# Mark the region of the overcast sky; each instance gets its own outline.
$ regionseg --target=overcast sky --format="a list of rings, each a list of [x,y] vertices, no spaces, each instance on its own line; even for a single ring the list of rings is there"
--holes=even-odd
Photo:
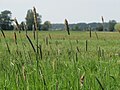
[[[15,16],[18,20],[19,21],[25,21],[25,17],[28,9],[32,9],[34,5],[37,9],[37,11],[41,16],[42,14],[42,22],[46,21],[47,20],[51,21],[53,23],[63,23],[65,18],[68,19],[69,23],[73,23],[84,22],[88,23],[89,22],[101,22],[101,16],[103,16],[105,21],[113,20],[113,19],[119,22],[120,22],[120,0],[0,0],[0,12],[5,10],[9,10],[13,13],[12,14],[13,19]]]

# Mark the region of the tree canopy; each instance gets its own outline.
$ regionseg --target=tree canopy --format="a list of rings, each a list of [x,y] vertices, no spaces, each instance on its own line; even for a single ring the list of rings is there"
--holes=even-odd
[[[109,31],[114,31],[114,27],[117,22],[114,20],[110,20],[109,23]]]
[[[43,25],[42,26],[42,30],[48,31],[49,30],[51,26],[51,22],[49,21],[45,21]]]
[[[27,12],[27,14],[25,20],[26,18],[26,23],[28,30],[32,30],[34,26],[34,15],[32,9],[29,9]],[[38,12],[37,14],[37,19],[38,27],[40,30],[41,18],[41,14],[40,16]]]
[[[116,23],[118,24],[115,24],[114,29],[115,27],[115,30],[119,31],[120,34],[120,23]]]
[[[13,28],[12,21],[11,16],[12,18],[12,14],[11,11],[7,10],[3,11],[0,13],[0,28],[4,30],[12,30]]]

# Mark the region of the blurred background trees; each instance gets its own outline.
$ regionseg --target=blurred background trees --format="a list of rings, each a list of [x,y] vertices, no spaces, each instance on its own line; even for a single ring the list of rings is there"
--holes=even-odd
[[[43,25],[42,26],[42,30],[47,31],[52,27],[50,26],[52,26],[50,21],[45,21]]]
[[[4,30],[13,30],[12,19],[12,15],[11,11],[7,10],[3,11],[0,13],[0,28]]]
[[[32,9],[29,9],[27,12],[26,19],[25,17],[26,21],[26,25],[28,30],[33,30],[34,26],[34,17]],[[39,15],[39,14],[38,12],[37,15],[38,28],[40,31],[41,25],[41,21],[42,23],[41,18],[43,16]]]
[[[108,27],[109,31],[114,31],[115,30],[114,27],[117,22],[115,20],[111,20],[107,23],[109,24],[109,29]]]
[[[69,24],[69,26],[70,30],[77,31],[87,31],[89,26],[91,27],[92,31],[113,31],[118,30],[120,33],[119,27],[119,23],[117,24],[118,23],[114,20],[109,20],[108,22],[104,22],[104,24],[99,22],[87,23],[77,23]],[[1,12],[0,15],[0,29],[7,30],[11,30],[16,29],[16,25],[14,23],[13,25],[12,12],[8,10],[5,10]],[[45,21],[42,25],[42,18],[41,20],[42,16],[38,13],[37,14],[37,21],[39,31],[40,29],[45,31],[52,30],[64,30],[64,24],[62,23],[59,24],[59,23],[54,24],[49,21]],[[32,9],[28,9],[30,10],[27,10],[27,13],[24,21],[22,21],[19,23],[21,31],[22,30],[31,30],[35,29],[34,20],[33,10]]]
[[[118,30],[120,34],[120,23],[117,23],[114,27],[117,32]]]

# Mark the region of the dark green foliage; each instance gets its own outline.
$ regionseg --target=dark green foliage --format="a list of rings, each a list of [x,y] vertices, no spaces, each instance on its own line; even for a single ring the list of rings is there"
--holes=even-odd
[[[109,31],[114,31],[114,27],[117,22],[114,20],[110,20],[109,23]]]
[[[47,31],[51,28],[51,22],[49,21],[45,21],[43,25],[42,26],[42,30]]]
[[[99,26],[95,29],[98,31],[103,31],[104,27],[103,24],[99,24]]]
[[[27,29],[26,26],[25,22],[22,21],[20,25],[21,29],[22,31],[23,29],[23,31]]]
[[[26,19],[25,17],[26,21],[27,29],[29,30],[33,30],[33,28],[35,24],[33,23],[35,23],[34,20],[34,15],[32,9],[29,9],[27,12]],[[41,21],[41,14],[40,16],[38,12],[36,15],[37,15],[37,20],[38,28],[40,31]]]
[[[12,22],[11,18],[12,14],[11,11],[7,10],[3,11],[0,13],[0,28],[4,30],[13,30]]]

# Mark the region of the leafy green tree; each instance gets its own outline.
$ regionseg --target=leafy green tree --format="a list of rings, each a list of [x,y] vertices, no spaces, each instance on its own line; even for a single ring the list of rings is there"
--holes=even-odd
[[[114,27],[117,22],[114,20],[110,20],[109,23],[109,31],[114,31]]]
[[[73,31],[79,31],[80,29],[78,25],[76,25],[73,27]]]
[[[26,27],[25,22],[22,21],[20,25],[20,28],[23,30],[27,29],[24,27]]]
[[[27,11],[27,14],[25,20],[26,18],[26,22],[28,30],[32,30],[32,28],[34,24],[34,18],[33,14],[32,9],[31,9]]]
[[[30,30],[32,30],[34,25],[34,15],[32,9],[29,9],[27,12],[26,19],[25,17],[26,21],[27,29]],[[41,22],[41,14],[40,16],[37,12],[37,19],[38,27],[40,30]]]
[[[48,31],[51,27],[51,22],[49,21],[45,21],[43,25],[42,26],[42,30]]]
[[[11,18],[12,14],[11,11],[7,10],[3,11],[2,11],[0,15],[0,25],[1,29],[6,30],[13,30],[12,19]]]
[[[114,28],[117,32],[118,30],[120,34],[120,23],[116,23],[118,24],[115,24]]]
[[[103,31],[103,29],[104,29],[102,24],[99,24],[97,28],[95,29],[98,31]]]

